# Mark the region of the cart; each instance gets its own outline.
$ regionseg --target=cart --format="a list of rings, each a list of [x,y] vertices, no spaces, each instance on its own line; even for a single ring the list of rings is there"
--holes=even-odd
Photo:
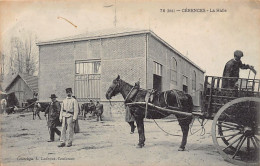
[[[224,79],[229,80],[234,79],[234,78],[210,76],[205,76],[204,89],[201,93],[201,110],[192,112],[193,113],[182,112],[177,108],[162,108],[149,103],[148,106],[163,111],[172,112],[170,113],[175,114],[198,117],[203,120],[208,119],[213,120],[212,127],[212,137],[215,147],[225,160],[238,165],[259,165],[259,134],[260,102],[260,80],[258,79],[241,78],[237,79],[237,86],[230,88],[222,88],[222,83]],[[146,104],[143,102],[129,103],[131,104]]]

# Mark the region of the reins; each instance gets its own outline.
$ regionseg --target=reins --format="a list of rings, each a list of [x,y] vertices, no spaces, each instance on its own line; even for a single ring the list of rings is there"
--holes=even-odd
[[[155,120],[154,118],[153,120],[159,129],[160,129],[167,134],[171,135],[172,136],[181,136],[179,137],[183,136],[181,135],[172,134],[168,132],[161,128]]]
[[[201,130],[200,136],[201,134],[201,136],[205,135],[205,127],[204,127],[208,121],[208,120],[204,123],[205,118],[204,120],[203,118],[201,122],[198,118],[198,120],[201,126],[201,128],[197,130],[193,133],[192,134],[191,128],[193,127],[194,119],[190,125],[190,134],[193,135],[199,131]]]

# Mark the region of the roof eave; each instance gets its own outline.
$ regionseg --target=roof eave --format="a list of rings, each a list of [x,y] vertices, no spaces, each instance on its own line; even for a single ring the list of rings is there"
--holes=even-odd
[[[158,36],[152,31],[150,30],[141,30],[139,31],[124,32],[113,34],[103,35],[88,37],[73,38],[69,39],[54,40],[42,42],[37,42],[36,45],[38,46],[54,44],[65,43],[76,42],[90,40],[106,38],[117,37],[121,36],[125,36],[141,34],[145,34],[149,33],[153,36],[158,40],[169,48],[181,57],[187,61],[195,67],[204,73],[206,72],[206,71],[202,69],[193,62],[188,58],[182,54],[174,48],[173,47]]]
[[[102,35],[87,37],[88,36],[84,37],[75,38],[67,39],[62,39],[54,40],[39,42],[36,43],[37,46],[52,44],[66,43],[73,42],[77,42],[81,41],[90,40],[106,38],[116,37],[125,36],[141,34],[145,34],[150,32],[152,31],[147,30],[144,30],[140,31],[124,32],[114,34]]]

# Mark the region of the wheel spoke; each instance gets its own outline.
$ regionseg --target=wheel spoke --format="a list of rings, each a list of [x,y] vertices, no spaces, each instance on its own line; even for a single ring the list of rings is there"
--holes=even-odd
[[[240,127],[240,126],[236,124],[231,122],[219,121],[221,124],[227,125],[235,127]]]
[[[218,138],[222,138],[226,137],[235,136],[240,134],[240,132],[233,134],[226,135],[216,137]]]
[[[219,126],[228,128],[233,129],[238,129],[235,127],[229,126],[221,124],[216,124]]]
[[[249,156],[250,153],[250,138],[247,138],[247,152]]]
[[[235,135],[231,137],[226,140],[229,141],[235,137],[236,136],[238,135]]]
[[[232,120],[233,119],[230,114],[229,116],[228,114],[224,112],[224,113],[228,118]]]
[[[221,130],[222,132],[234,130],[240,130],[238,129],[233,129],[229,128],[227,129]]]
[[[259,140],[257,140],[257,139],[254,135],[253,137],[255,141],[257,146],[259,147]]]
[[[233,156],[232,155],[233,160],[234,158],[237,154],[244,142],[246,138],[247,137],[243,137],[243,139],[241,139],[236,148],[236,150]],[[241,142],[241,140],[242,140],[242,141]]]
[[[255,135],[254,138],[257,139],[255,140],[259,142],[259,137],[258,139]]]
[[[258,149],[256,144],[253,139],[252,137],[251,140],[256,150],[257,149]]]
[[[242,139],[243,135],[241,136],[234,141],[225,148],[221,150],[223,150],[223,151],[230,147],[237,142],[237,141]]]

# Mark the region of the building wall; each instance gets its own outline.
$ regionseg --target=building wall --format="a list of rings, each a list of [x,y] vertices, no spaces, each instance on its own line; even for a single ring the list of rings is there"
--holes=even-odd
[[[39,49],[40,49],[39,54],[40,59],[38,60],[40,61],[39,66],[39,100],[42,101],[50,101],[49,97],[53,93],[57,95],[59,101],[66,97],[65,89],[69,87],[73,88],[74,82],[75,65],[74,60],[74,45],[71,41],[71,43],[65,43],[48,45],[40,46]]]
[[[105,93],[115,78],[120,75],[121,79],[133,85],[137,81],[140,79],[141,83],[141,88],[153,88],[153,60],[163,65],[162,81],[163,83],[162,88],[163,90],[176,89],[182,90],[182,75],[185,74],[191,79],[190,71],[195,70],[197,74],[197,86],[204,80],[203,73],[188,63],[187,64],[184,70],[182,66],[186,64],[186,61],[174,52],[153,37],[149,34],[140,34],[138,35],[133,35],[111,38],[97,39],[93,40],[65,43],[45,45],[39,47],[40,51],[39,86],[39,101],[49,101],[50,94],[54,93],[58,96],[58,100],[61,100],[66,97],[65,88],[72,87],[74,92],[75,66],[75,61],[101,59],[101,64],[100,97],[101,101],[104,105],[104,117],[118,114],[119,113],[124,115],[124,110],[123,99],[121,95],[118,95],[112,99],[112,107],[105,97]],[[169,61],[172,56],[177,60],[177,68],[178,76],[177,85],[171,82],[170,77],[170,65]],[[198,101],[195,94],[193,102],[197,105]],[[189,92],[191,92],[191,80],[189,81]],[[146,62],[146,53],[148,57]]]
[[[101,85],[101,100],[105,100],[105,94],[114,79],[120,74],[121,79],[133,85],[140,79],[141,83],[140,86],[145,88],[146,77],[145,79],[146,74],[145,69],[145,52],[146,54],[145,39],[146,41],[145,35],[132,35],[134,36],[129,36],[114,38],[102,39],[102,58],[101,64],[102,68]],[[122,95],[116,97],[112,100],[123,100]]]
[[[113,38],[99,39],[78,42],[74,42],[74,61],[83,60],[88,60],[101,59],[101,92],[100,96],[102,101],[106,101],[105,94],[108,88],[116,77],[120,75],[123,80],[131,84],[133,84],[141,78],[141,87],[145,87],[145,50],[146,52],[145,42],[146,40],[145,35],[132,35],[130,36],[126,36]],[[112,99],[114,101],[124,101],[120,94]]]
[[[15,95],[18,100],[19,104],[19,106],[22,106],[22,103],[27,101],[27,99],[29,99],[33,98],[33,92],[29,87],[24,81],[24,80],[19,77],[17,77],[17,78],[11,86],[7,92],[8,93],[15,92]]]
[[[194,70],[196,73],[196,90],[200,89],[200,84],[204,85],[203,84],[204,80],[204,73],[195,67],[166,46],[151,35],[148,35],[148,47],[147,68],[147,88],[153,88],[153,75],[154,65],[153,67],[154,61],[155,61],[163,66],[162,69],[162,89],[163,91],[171,89],[174,89],[183,90],[183,75],[187,76],[188,78],[188,93],[193,97],[193,101],[194,105],[199,106],[199,92],[197,92],[193,93],[192,88],[192,74]],[[174,57],[177,63],[177,84],[171,81],[170,70],[171,66],[171,58]]]
[[[111,114],[111,111],[115,111],[112,114],[120,112],[124,114],[123,100],[122,96],[118,95],[111,100],[113,101],[120,101],[121,104],[118,104],[112,110],[105,96],[106,92],[114,79],[120,74],[121,79],[133,85],[140,79],[141,81],[141,87],[145,87],[146,77],[146,65],[145,60],[146,48],[145,44],[146,39],[146,35],[130,35],[132,36],[127,36],[112,38],[100,39],[85,41],[66,43],[47,45],[40,46],[40,61],[39,84],[39,100],[44,101],[49,100],[50,94],[54,93],[58,96],[58,100],[62,100],[66,95],[64,89],[68,87],[74,88],[75,66],[75,61],[99,59],[101,60],[101,90],[100,99],[104,106],[105,111],[104,114]]]

